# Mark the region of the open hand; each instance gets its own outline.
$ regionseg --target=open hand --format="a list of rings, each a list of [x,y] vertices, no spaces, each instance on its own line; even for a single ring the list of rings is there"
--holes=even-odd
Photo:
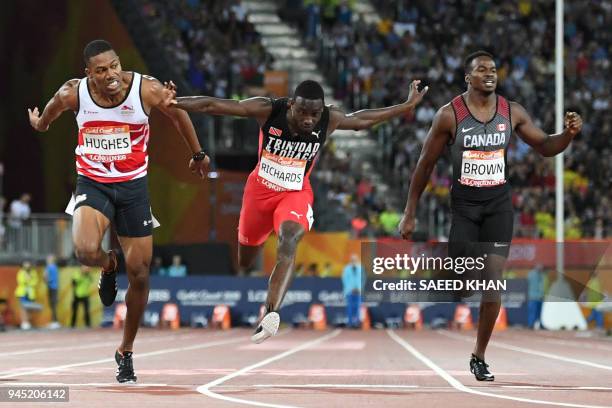
[[[424,87],[421,91],[418,90],[418,86],[421,82],[421,80],[413,80],[410,85],[410,89],[408,97],[406,103],[413,107],[419,104],[428,90],[428,86]]]

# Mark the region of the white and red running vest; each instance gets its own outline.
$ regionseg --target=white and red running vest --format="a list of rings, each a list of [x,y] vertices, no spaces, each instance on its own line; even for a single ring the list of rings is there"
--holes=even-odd
[[[93,100],[89,91],[87,78],[81,79],[78,86],[78,111],[76,117],[79,130],[78,137],[78,144],[75,150],[77,173],[101,183],[110,183],[123,182],[143,177],[147,174],[149,130],[148,115],[145,113],[141,97],[142,74],[134,72],[131,83],[124,100],[112,107],[101,107]]]

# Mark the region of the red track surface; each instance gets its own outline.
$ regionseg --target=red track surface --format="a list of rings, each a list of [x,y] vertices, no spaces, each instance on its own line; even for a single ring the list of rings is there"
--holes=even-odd
[[[302,407],[438,407],[452,404],[452,408],[528,406],[565,404],[569,406],[612,406],[612,341],[601,337],[584,338],[575,333],[558,333],[511,330],[495,334],[486,358],[497,379],[492,383],[478,383],[468,371],[468,359],[473,343],[474,332],[403,331],[354,331],[348,330],[324,332],[288,330],[260,345],[249,343],[250,331],[239,329],[226,332],[203,330],[160,331],[142,330],[136,342],[135,365],[140,385],[120,385],[115,382],[113,354],[121,333],[112,330],[37,332],[12,332],[0,334],[0,386],[35,383],[66,384],[70,389],[70,402],[52,405],[64,407],[142,406],[147,407],[231,407],[235,406]],[[18,407],[50,405],[19,403]]]

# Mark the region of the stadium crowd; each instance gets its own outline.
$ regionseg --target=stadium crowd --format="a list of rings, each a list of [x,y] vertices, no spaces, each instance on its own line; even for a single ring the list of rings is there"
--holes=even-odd
[[[193,89],[202,94],[225,98],[242,94],[245,87],[252,84],[260,85],[263,81],[263,74],[273,61],[271,55],[267,54],[261,43],[259,35],[252,24],[246,20],[246,10],[239,0],[232,0],[220,2],[187,0],[169,2],[160,0],[141,0],[141,12],[146,21],[154,27],[168,55],[188,80]]]
[[[554,129],[554,3],[531,0],[478,0],[453,3],[442,0],[389,1],[371,0],[382,19],[377,23],[367,24],[365,16],[354,14],[354,0],[279,0],[281,17],[300,26],[306,44],[318,52],[321,66],[334,86],[334,94],[351,110],[378,107],[403,102],[411,78],[422,78],[432,89],[415,113],[380,126],[372,131],[380,149],[379,161],[363,163],[329,145],[314,174],[317,191],[327,200],[322,220],[346,220],[335,224],[363,236],[394,235],[412,174],[428,129],[437,109],[465,90],[463,57],[478,48],[489,50],[497,57],[499,93],[523,105],[540,127],[551,133]],[[571,0],[565,2],[565,105],[583,115],[584,129],[565,153],[565,221],[567,238],[612,236],[612,206],[609,189],[612,172],[608,136],[611,130],[612,118],[609,107],[611,85],[609,75],[611,50],[601,44],[611,44],[612,4],[601,0],[586,2]],[[204,94],[226,98],[240,93],[243,86],[258,81],[272,62],[239,0],[220,2],[142,0],[142,12],[156,27],[166,47],[193,87]],[[508,157],[516,220],[515,236],[554,238],[554,205],[555,183],[553,159],[544,159],[516,138],[510,148]],[[439,162],[423,199],[421,219],[437,224],[438,237],[448,232],[451,167],[447,156]],[[393,191],[382,190],[369,176],[373,168],[383,175]],[[390,202],[389,193],[400,198]]]
[[[432,89],[415,113],[392,122],[389,129],[373,131],[384,136],[381,145],[383,173],[388,175],[404,199],[427,131],[436,110],[465,89],[463,57],[481,47],[495,54],[498,68],[499,93],[522,104],[533,117],[537,125],[550,132],[554,131],[554,3],[526,0],[493,2],[485,0],[452,3],[447,1],[371,1],[382,18],[377,24],[367,24],[363,15],[352,16],[353,1],[339,0],[288,0],[284,5],[300,3],[306,18],[295,22],[302,27],[306,42],[319,51],[322,63],[334,85],[335,95],[351,110],[388,105],[403,102],[411,78],[422,78]],[[584,118],[585,125],[582,132],[565,153],[565,208],[566,238],[592,237],[599,238],[612,236],[612,206],[609,189],[612,172],[608,136],[612,122],[609,106],[611,83],[608,75],[612,50],[602,45],[610,43],[610,31],[606,29],[612,22],[612,5],[606,1],[583,2],[566,0],[565,21],[565,103],[567,108],[578,111]],[[554,160],[542,158],[517,138],[510,148],[508,160],[516,218],[515,236],[554,238]],[[367,179],[358,174],[353,177],[342,174],[332,181],[329,195],[340,199],[359,218],[366,217],[379,233],[389,233],[380,225],[388,210]],[[451,183],[451,162],[446,158],[438,164],[423,200],[430,205],[422,206],[445,224],[449,219],[449,187]],[[327,160],[318,170],[325,172],[337,168],[337,160]],[[317,32],[319,41],[311,41]],[[298,13],[285,13],[290,18]],[[476,29],[472,21],[479,21]]]

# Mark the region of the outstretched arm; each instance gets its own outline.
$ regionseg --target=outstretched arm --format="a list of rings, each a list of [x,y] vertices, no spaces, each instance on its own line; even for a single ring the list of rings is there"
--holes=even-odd
[[[563,151],[577,134],[581,131],[582,125],[582,118],[576,112],[566,112],[564,121],[565,123],[565,128],[562,133],[549,135],[535,125],[526,110],[519,104],[515,102],[511,102],[511,113],[516,131],[520,138],[532,147],[543,156],[548,157],[554,156]]]
[[[164,87],[157,79],[150,77],[144,77],[143,82],[143,98],[149,106],[157,108],[169,118],[187,145],[192,155],[202,151],[195,129],[188,114],[184,111],[170,108],[167,105],[168,94],[164,91]],[[210,160],[205,154],[197,160],[191,159],[188,165],[193,173],[198,175],[202,178],[206,178],[207,170]]]
[[[338,108],[332,108],[332,114],[331,127],[332,131],[336,129],[350,129],[355,130],[366,129],[392,118],[406,113],[416,107],[428,90],[427,86],[421,91],[417,90],[420,80],[416,80],[411,83],[408,99],[404,103],[388,107],[377,109],[368,109],[362,110],[352,113],[346,114]]]
[[[50,124],[54,121],[66,110],[77,110],[78,79],[72,79],[63,84],[46,105],[43,111],[42,115],[40,115],[38,108],[28,109],[29,118],[31,126],[36,130],[40,132],[44,132],[48,130]]]
[[[426,186],[435,165],[452,135],[452,130],[455,125],[455,120],[453,112],[449,105],[445,105],[436,113],[431,127],[427,136],[411,181],[406,205],[403,217],[399,225],[400,233],[404,239],[409,239],[416,225],[415,219],[418,202]]]
[[[272,99],[263,97],[255,97],[244,100],[225,99],[206,96],[192,96],[176,98],[176,85],[171,81],[165,84],[166,105],[192,112],[199,112],[214,115],[223,115],[255,118],[261,127],[265,123],[272,110]]]

